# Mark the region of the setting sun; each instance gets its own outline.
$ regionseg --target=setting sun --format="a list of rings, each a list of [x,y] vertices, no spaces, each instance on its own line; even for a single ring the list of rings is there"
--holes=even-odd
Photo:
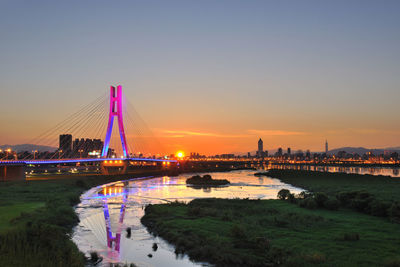
[[[179,150],[176,154],[176,157],[181,158],[185,157],[184,156],[184,152],[180,151]]]

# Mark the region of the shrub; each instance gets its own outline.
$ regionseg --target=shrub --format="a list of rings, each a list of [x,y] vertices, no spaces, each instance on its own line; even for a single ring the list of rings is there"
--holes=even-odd
[[[357,241],[361,238],[360,237],[358,233],[346,233],[342,234],[338,239],[337,237],[337,240],[344,241]]]
[[[270,248],[270,240],[264,237],[257,237],[256,239],[255,237],[254,243],[256,243],[257,248],[261,250],[269,250]]]
[[[316,194],[315,192],[314,198],[319,208],[320,207],[324,207],[324,202],[328,200],[328,198],[327,194],[326,194],[322,192],[317,192]]]
[[[360,199],[366,199],[373,198],[373,195],[369,193],[364,191],[361,191],[357,193],[356,197]]]
[[[296,199],[294,194],[292,193],[290,194],[289,194],[287,198],[290,202],[291,203],[296,203],[297,201],[297,199]]]
[[[222,216],[222,220],[225,221],[232,221],[233,215],[233,214],[230,210],[228,211],[223,212]]]
[[[203,179],[208,180],[212,180],[212,179],[211,175],[207,174],[203,176]]]
[[[287,189],[282,189],[278,192],[277,197],[282,200],[286,200],[289,196],[291,194],[289,190]]]
[[[388,216],[388,211],[390,207],[390,205],[389,203],[377,200],[372,200],[368,205],[368,210],[371,215],[384,217]]]
[[[303,256],[304,260],[310,263],[317,264],[325,263],[326,259],[325,255],[321,253],[315,252],[316,253],[308,254]]]
[[[288,252],[286,251],[282,248],[275,247],[271,247],[268,254],[269,254],[269,259],[274,263],[273,266],[283,265],[281,264],[286,260],[288,256]]]
[[[73,206],[80,202],[80,196],[78,194],[72,193],[70,195],[69,193],[68,199],[70,203],[71,206]]]
[[[344,241],[358,241],[360,238],[358,233],[345,233],[343,237]]]
[[[91,251],[90,254],[90,261],[94,263],[98,261],[99,260],[99,256],[97,252],[95,251]]]
[[[388,267],[400,267],[400,257],[397,258],[389,259],[385,261],[383,266]]]
[[[400,203],[398,202],[393,202],[391,206],[388,211],[389,213],[389,215],[392,221],[399,223],[400,223]]]
[[[352,199],[354,199],[358,193],[358,191],[351,191],[347,192],[339,192],[337,195],[337,199],[340,201],[341,205],[345,206],[349,206]]]
[[[233,226],[232,226],[230,230],[231,234],[234,238],[241,239],[245,239],[247,235],[245,230],[243,226],[236,224]]]
[[[189,209],[188,207],[187,212],[189,216],[193,216],[195,217],[200,216],[201,212],[201,207],[195,206],[189,206]]]
[[[317,204],[314,198],[310,197],[305,199],[304,199],[300,202],[300,206],[303,207],[310,209],[316,209],[318,205]]]
[[[305,191],[303,191],[298,194],[298,198],[303,199],[307,198],[312,196],[312,193],[309,193]]]
[[[357,197],[353,199],[352,199],[350,203],[350,207],[357,210],[357,211],[362,212],[368,213],[368,211],[369,203],[373,201],[375,199],[371,198],[361,198]]]
[[[324,206],[326,209],[333,210],[338,210],[340,206],[340,204],[338,200],[333,198],[331,198],[329,199],[324,202]]]
[[[316,209],[318,205],[314,198],[310,197],[308,198],[307,198],[303,200],[305,203],[304,207],[308,209]]]

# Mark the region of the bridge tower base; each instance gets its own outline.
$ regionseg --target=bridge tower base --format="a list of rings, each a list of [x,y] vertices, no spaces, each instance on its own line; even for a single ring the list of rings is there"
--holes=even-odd
[[[101,173],[105,175],[109,175],[126,174],[127,172],[129,161],[125,160],[117,160],[102,161],[100,167],[101,165]]]

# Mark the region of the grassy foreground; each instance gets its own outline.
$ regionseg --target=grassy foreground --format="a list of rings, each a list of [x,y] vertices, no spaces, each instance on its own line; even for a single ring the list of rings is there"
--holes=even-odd
[[[320,209],[314,210],[305,209],[291,203],[279,200],[256,200],[196,199],[187,204],[178,203],[151,205],[146,208],[146,213],[142,220],[149,230],[176,245],[176,253],[185,252],[194,260],[211,262],[220,266],[308,266],[312,265],[335,266],[400,266],[400,260],[398,252],[400,248],[400,225],[391,222],[383,218],[375,217],[347,210],[332,211]]]
[[[287,190],[281,190],[280,194],[287,193],[285,197],[280,196],[283,200],[196,199],[187,204],[179,203],[153,205],[147,206],[142,222],[151,231],[175,245],[177,253],[187,253],[191,259],[210,262],[220,266],[282,266],[400,266],[400,224],[393,219],[398,218],[398,202],[400,198],[400,180],[392,178],[367,175],[354,175],[285,170],[274,170],[269,173],[285,182],[314,192],[295,196]]]

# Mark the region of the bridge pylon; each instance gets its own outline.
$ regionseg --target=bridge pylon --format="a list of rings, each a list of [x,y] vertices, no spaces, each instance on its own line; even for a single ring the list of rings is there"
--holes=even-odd
[[[122,96],[122,86],[118,85],[116,89],[114,86],[110,86],[110,103],[109,118],[107,130],[101,157],[107,157],[110,140],[113,126],[114,118],[117,117],[118,124],[119,128],[121,144],[122,144],[123,154],[125,158],[129,158],[129,153],[125,134],[123,121]]]

